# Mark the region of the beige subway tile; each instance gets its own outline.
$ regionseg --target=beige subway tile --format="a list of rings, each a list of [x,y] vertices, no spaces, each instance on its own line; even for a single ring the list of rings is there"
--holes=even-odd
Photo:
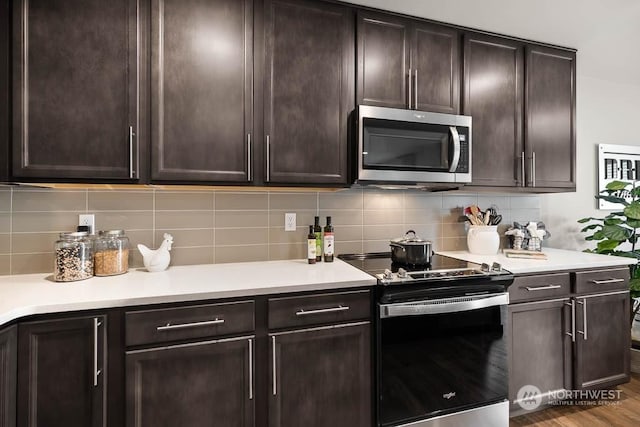
[[[270,260],[302,259],[307,259],[307,244],[271,244],[269,248],[269,252]]]
[[[217,210],[215,214],[215,228],[228,228],[251,227],[267,227],[269,223],[269,211],[265,210],[245,210],[233,211]]]
[[[143,268],[144,266],[143,262],[143,258],[140,252],[136,249],[130,251],[129,254],[129,270],[134,269]]]
[[[135,212],[129,211],[112,211],[108,212],[95,212],[96,228],[99,230],[123,229],[127,234],[131,230],[149,230],[153,229],[153,211],[139,211]]]
[[[204,246],[214,246],[214,229],[199,229],[197,230],[156,230],[155,235],[155,245],[159,246],[164,239],[163,235],[166,233],[171,234],[173,238],[173,243],[172,247],[177,248],[183,247]]]
[[[363,251],[363,241],[349,241],[345,242],[341,241],[336,241],[336,246],[335,253],[339,255],[339,254],[343,254],[362,253]]]
[[[364,189],[363,194],[363,208],[366,210],[384,210],[389,209],[393,210],[402,209],[403,205],[404,192],[400,190],[376,191]]]
[[[10,189],[0,189],[0,212],[10,212],[11,210],[11,193]]]
[[[440,215],[440,221],[443,223],[456,223],[460,222],[462,216],[464,211],[462,207],[457,207],[455,208],[445,209],[441,210]]]
[[[125,235],[129,238],[130,246],[130,252],[138,253],[137,245],[142,244],[150,248],[154,248],[160,245],[161,239],[157,245],[155,245],[153,240],[154,234],[152,230],[136,230],[132,231],[127,231]]]
[[[406,192],[404,200],[404,208],[407,209],[432,210],[438,210],[442,209],[442,194],[438,193],[436,194],[420,193]]]
[[[269,208],[272,210],[317,210],[317,193],[269,193]]]
[[[340,241],[359,241],[363,239],[363,227],[359,225],[354,226],[344,225],[339,225],[334,227],[335,236],[335,240]]]
[[[18,253],[41,253],[54,251],[55,242],[59,239],[59,233],[13,233],[11,237],[12,252],[15,254]]]
[[[530,195],[528,196],[512,196],[509,198],[510,208],[513,209],[540,209],[540,197],[536,195]]]
[[[269,228],[229,228],[225,229],[217,229],[215,236],[215,246],[228,245],[251,245],[268,244],[269,232]]]
[[[153,191],[140,192],[128,191],[110,191],[106,192],[100,191],[89,191],[88,196],[88,208],[89,212],[96,211],[138,211],[153,210]]]
[[[458,237],[454,238],[443,238],[442,241],[440,250],[446,251],[450,251],[467,250],[466,237]]]
[[[330,193],[319,193],[319,209],[324,210],[363,209],[363,197],[362,190],[349,190],[349,191]]]
[[[314,224],[314,218],[316,215],[316,211],[312,210],[292,210],[288,211],[271,211],[269,214],[269,227],[280,227],[284,230],[285,222],[285,213],[296,213],[296,221],[297,225],[302,227]],[[326,223],[326,218],[321,216],[320,218],[320,222],[323,227]]]
[[[530,221],[536,222],[541,220],[540,211],[539,209],[510,209],[510,222],[514,222],[525,223],[532,222]]]
[[[393,224],[402,225],[404,222],[404,214],[402,210],[365,210],[363,213],[363,225],[388,225]]]
[[[78,213],[68,212],[23,212],[13,216],[13,232],[54,232],[75,231],[78,223]],[[98,222],[98,226],[101,224]]]
[[[509,200],[509,196],[480,195],[478,195],[478,205],[482,210],[486,210],[490,207],[494,207],[501,215],[502,211],[510,208]]]
[[[54,255],[53,251],[49,253],[27,254],[13,254],[11,257],[11,274],[51,273],[53,273],[54,265]]]
[[[3,233],[9,233],[11,230],[11,214],[7,212],[8,213],[0,213],[0,232]]]
[[[230,246],[215,246],[215,262],[218,263],[243,262],[260,261],[265,261],[269,259],[269,246],[265,244],[266,245],[252,245]]]
[[[326,223],[326,216],[332,216],[332,223],[334,227],[338,226],[347,225],[362,225],[363,221],[363,210],[337,210],[333,211],[329,210],[321,210],[319,213],[321,226],[324,227]]]
[[[10,273],[10,256],[8,255],[0,255],[0,275],[9,275]]]
[[[0,254],[8,254],[12,251],[10,251],[11,243],[10,245],[11,239],[11,235],[7,233],[0,233]]]
[[[214,250],[212,246],[210,247],[188,248],[182,248],[178,247],[171,250],[171,261],[170,265],[176,266],[181,265],[210,264],[214,263]]]
[[[441,214],[442,210],[434,208],[428,208],[420,210],[414,209],[409,209],[404,211],[404,223],[427,224],[432,224],[441,222]]]
[[[306,244],[308,233],[308,227],[297,227],[296,232],[286,231],[282,228],[270,228],[269,231],[269,241],[268,241],[271,245],[276,244]]]
[[[443,238],[449,238],[462,237],[466,236],[467,231],[464,223],[443,223],[442,226],[442,234],[441,234]]]
[[[222,210],[267,210],[269,207],[268,193],[225,193],[217,192],[215,195],[215,208],[217,211]]]
[[[76,192],[50,190],[48,191],[14,191],[12,204],[13,208],[13,212],[45,212],[68,211],[85,211],[87,198],[86,191]]]
[[[443,209],[462,208],[472,205],[476,205],[478,201],[477,195],[443,195]]]
[[[214,228],[214,213],[211,211],[163,211],[155,213],[155,229],[191,229]]]
[[[405,226],[407,230],[414,230],[417,236],[423,239],[431,241],[432,243],[441,237],[442,229],[441,231],[442,225],[440,224],[406,224]]]
[[[365,240],[361,243],[363,243],[363,252],[367,253],[370,252],[390,252],[389,240],[385,240],[369,241]]]
[[[405,232],[404,225],[363,225],[363,240],[386,240],[388,241],[392,239],[397,238],[404,236]]]
[[[200,210],[214,210],[214,193],[205,191],[201,192],[180,192],[156,191],[155,196],[155,210],[187,210],[191,211]]]

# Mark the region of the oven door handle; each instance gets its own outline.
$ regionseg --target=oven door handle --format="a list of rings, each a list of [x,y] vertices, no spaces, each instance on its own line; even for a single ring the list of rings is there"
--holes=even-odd
[[[460,141],[460,137],[456,127],[454,126],[450,126],[449,129],[452,136],[453,146],[453,155],[449,172],[454,174],[458,166],[460,160],[461,148]]]
[[[494,306],[507,305],[509,301],[508,293],[503,293],[496,295],[492,295],[457,297],[422,301],[415,301],[403,303],[385,304],[380,304],[380,318],[386,318],[412,316],[419,315],[440,314],[470,311]]]

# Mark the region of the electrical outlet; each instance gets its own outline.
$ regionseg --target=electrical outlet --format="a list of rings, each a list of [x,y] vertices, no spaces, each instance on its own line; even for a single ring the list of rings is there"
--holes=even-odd
[[[78,225],[85,226],[89,226],[90,228],[90,234],[95,234],[95,215],[93,214],[80,214],[79,216],[79,220]]]
[[[296,231],[296,213],[285,213],[285,231]]]

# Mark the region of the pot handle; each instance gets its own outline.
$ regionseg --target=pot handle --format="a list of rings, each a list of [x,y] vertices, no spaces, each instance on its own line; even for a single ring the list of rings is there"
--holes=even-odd
[[[390,246],[392,247],[396,247],[402,249],[404,251],[406,251],[405,247],[401,245],[394,242],[390,242]]]
[[[416,236],[416,232],[413,230],[409,230],[405,233],[405,237],[409,236],[410,233],[414,235],[411,237],[415,238]]]

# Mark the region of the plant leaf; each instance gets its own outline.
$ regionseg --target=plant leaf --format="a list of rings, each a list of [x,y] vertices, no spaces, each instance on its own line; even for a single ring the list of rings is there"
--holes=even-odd
[[[632,234],[632,232],[630,229],[616,225],[605,225],[602,230],[602,232],[607,239],[622,242],[626,241]]]
[[[601,231],[603,230],[598,230],[600,231],[595,232],[592,237],[593,237],[593,240],[603,240],[605,237],[603,232]]]
[[[615,180],[607,184],[605,188],[608,190],[614,190],[612,191],[622,190],[626,188],[627,186],[631,184],[632,183]]]
[[[627,219],[629,220],[625,221],[625,224],[632,228],[640,228],[640,220],[631,219]]]
[[[581,229],[581,232],[585,232],[602,226],[599,224],[591,224]]]
[[[604,251],[611,251],[617,247],[620,243],[619,241],[613,240],[603,240],[599,242],[598,241],[597,249],[599,253],[607,253]]]
[[[630,204],[624,208],[624,214],[628,217],[632,219],[635,219],[640,220],[640,202],[636,201],[635,201]]]
[[[615,225],[622,224],[623,222],[623,220],[619,218],[609,217],[610,218],[605,218],[604,223],[606,225]]]
[[[621,204],[626,206],[629,205],[629,201],[628,203],[625,199],[619,197],[608,195],[600,195],[596,196],[596,199],[601,199],[611,203],[617,204]]]

